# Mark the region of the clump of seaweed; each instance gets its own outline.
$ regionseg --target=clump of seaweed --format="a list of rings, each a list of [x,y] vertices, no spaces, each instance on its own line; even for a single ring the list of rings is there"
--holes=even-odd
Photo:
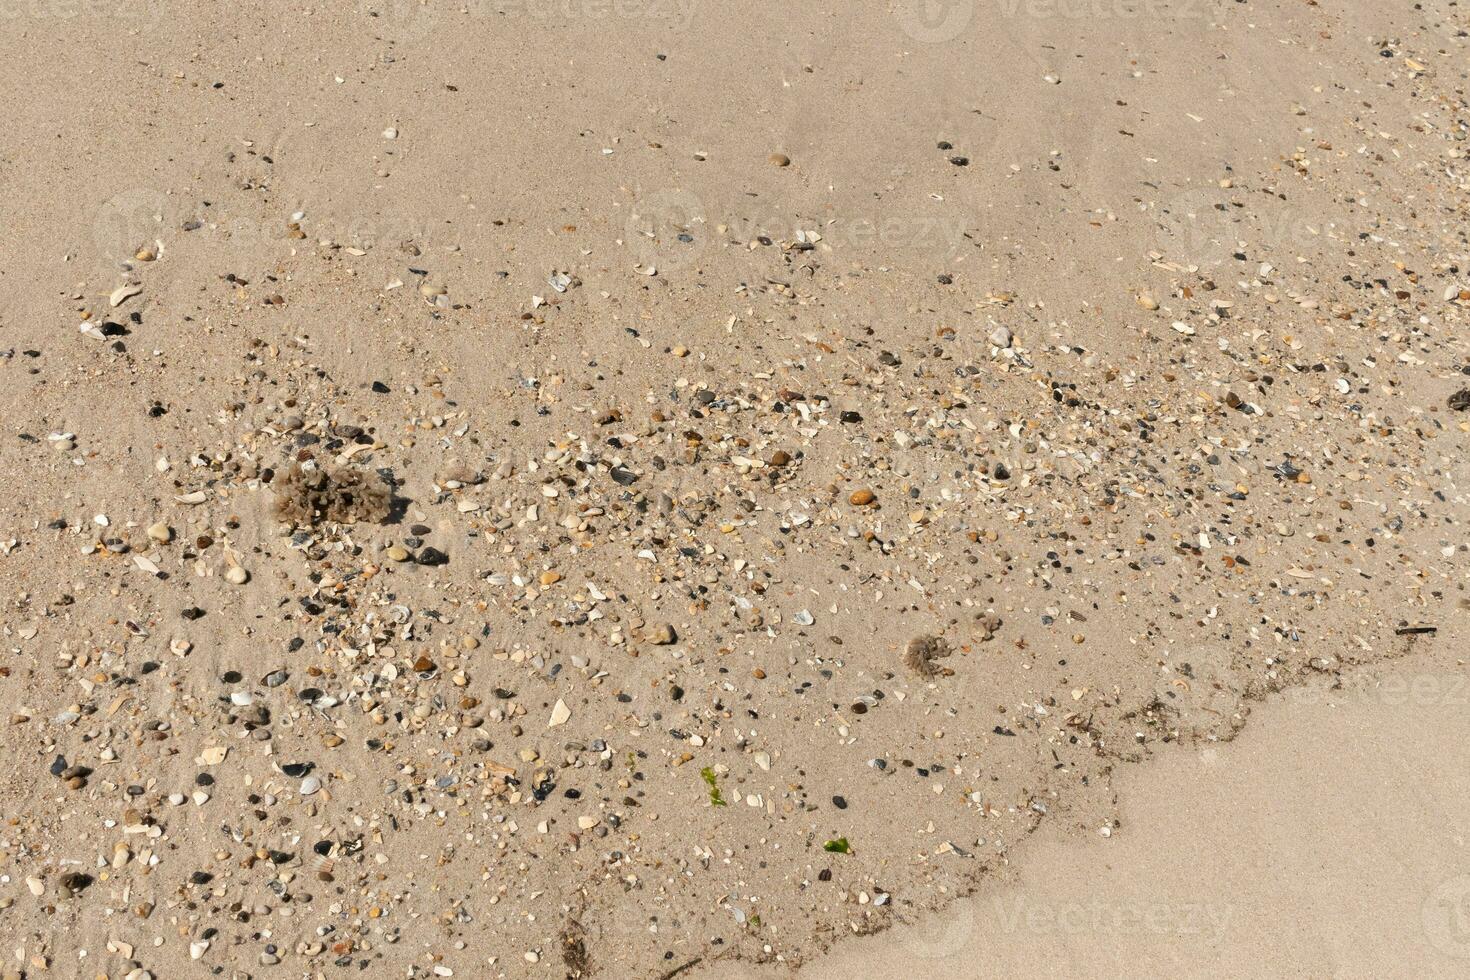
[[[327,468],[308,463],[292,465],[271,483],[276,495],[276,512],[282,518],[298,526],[313,526],[324,521],[346,524],[355,523],[383,523],[390,515],[391,489],[386,480],[376,473],[347,467]]]
[[[941,668],[933,661],[949,656],[952,652],[950,646],[942,637],[922,635],[911,639],[906,646],[902,658],[904,666],[914,673],[924,677],[931,677],[941,673]]]
[[[566,968],[568,980],[577,980],[589,974],[592,966],[584,929],[579,921],[574,918],[568,920],[559,937],[561,945],[563,963]]]
[[[712,767],[704,767],[701,771],[701,776],[709,788],[709,797],[711,805],[723,807],[727,805],[718,786],[717,775]]]
[[[911,639],[905,647],[902,657],[903,665],[918,676],[931,677],[953,672],[934,662],[951,655],[953,651],[949,643],[942,636],[920,635]],[[976,633],[980,642],[987,642],[993,639],[1002,624],[1001,619],[993,613],[987,612],[976,616]]]

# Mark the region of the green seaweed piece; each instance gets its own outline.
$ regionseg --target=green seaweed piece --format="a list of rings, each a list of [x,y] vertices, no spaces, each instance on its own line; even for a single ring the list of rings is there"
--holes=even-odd
[[[704,767],[701,771],[701,776],[709,788],[710,803],[714,806],[726,806],[727,804],[722,795],[717,783],[717,777],[712,767]]]

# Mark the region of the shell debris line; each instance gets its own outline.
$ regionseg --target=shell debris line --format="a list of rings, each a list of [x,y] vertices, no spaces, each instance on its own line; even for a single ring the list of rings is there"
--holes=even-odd
[[[0,584],[1,926],[4,977],[698,977],[713,964],[799,964],[843,938],[911,921],[1025,863],[1024,838],[1043,821],[1123,837],[1112,775],[1126,765],[1239,734],[1257,700],[1346,669],[1463,642],[1469,599],[1470,141],[1466,4],[1217,4],[1191,21],[1018,16],[1001,46],[977,23],[944,30],[883,6],[840,13],[856,44],[828,45],[834,11],[816,7],[757,17],[701,6],[684,20],[543,17],[436,3],[291,10],[270,2],[282,28],[261,35],[258,11],[184,12],[162,21],[8,19],[23,70],[67,103],[48,115],[18,98],[14,179],[0,232],[16,239],[1,286]],[[109,128],[57,126],[109,104]]]

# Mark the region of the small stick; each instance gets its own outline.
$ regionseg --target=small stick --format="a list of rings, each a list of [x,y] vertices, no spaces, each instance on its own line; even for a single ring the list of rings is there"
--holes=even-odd
[[[669,980],[688,970],[702,962],[703,956],[693,959],[661,975],[660,980]]]

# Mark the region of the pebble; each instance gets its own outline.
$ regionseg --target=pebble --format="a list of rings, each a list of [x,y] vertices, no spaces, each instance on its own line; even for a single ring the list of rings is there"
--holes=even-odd
[[[443,551],[433,547],[424,547],[418,553],[415,559],[418,564],[425,566],[437,566],[447,564],[449,560],[448,555]]]

